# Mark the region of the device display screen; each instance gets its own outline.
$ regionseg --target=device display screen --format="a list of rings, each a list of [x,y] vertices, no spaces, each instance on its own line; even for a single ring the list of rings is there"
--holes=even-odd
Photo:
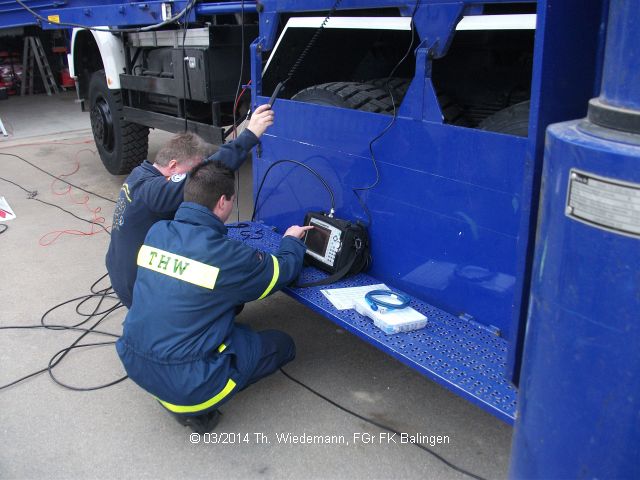
[[[331,233],[329,229],[324,228],[314,224],[314,228],[310,230],[306,233],[305,243],[308,249],[313,252],[323,257],[325,256],[326,251],[330,237]]]

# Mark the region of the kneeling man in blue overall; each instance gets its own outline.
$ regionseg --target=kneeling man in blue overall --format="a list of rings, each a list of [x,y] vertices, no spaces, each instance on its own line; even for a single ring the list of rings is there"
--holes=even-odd
[[[277,330],[254,331],[247,326],[235,323],[235,309],[246,302],[263,299],[294,281],[300,273],[306,248],[301,239],[308,227],[292,226],[285,232],[277,252],[269,254],[228,238],[225,224],[231,213],[235,199],[235,173],[218,161],[196,166],[188,176],[184,191],[184,200],[172,221],[159,221],[151,227],[137,257],[138,268],[131,307],[125,319],[123,335],[117,342],[117,351],[130,378],[153,396],[184,425],[189,426],[199,433],[211,431],[220,419],[217,408],[247,386],[272,373],[295,357],[295,346],[290,336]]]

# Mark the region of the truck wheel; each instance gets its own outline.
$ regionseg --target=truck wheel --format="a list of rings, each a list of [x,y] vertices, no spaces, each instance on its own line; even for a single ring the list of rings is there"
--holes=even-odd
[[[479,129],[484,130],[524,137],[528,136],[530,101],[525,101],[510,106],[484,119],[478,126]]]
[[[392,91],[396,105],[399,105],[402,101],[411,82],[411,79],[396,77],[389,78],[379,78],[367,81],[367,83],[372,84],[386,92],[389,87]]]
[[[313,86],[302,90],[292,97],[292,100],[314,104],[361,110],[376,113],[389,114],[393,114],[393,107],[389,93],[373,85],[353,82],[332,82]]]
[[[120,90],[108,90],[104,69],[92,73],[89,85],[89,105],[91,126],[95,142],[101,159],[106,169],[113,175],[120,175],[128,173],[146,158],[148,150],[148,140],[149,128],[122,120],[122,99]]]
[[[461,126],[469,126],[469,123],[461,107],[456,103],[446,94],[436,92],[438,101],[446,124]],[[411,79],[396,77],[389,78],[379,78],[366,81],[371,84],[385,91],[392,90],[393,95],[393,99],[396,104],[396,108],[400,105],[411,83]]]

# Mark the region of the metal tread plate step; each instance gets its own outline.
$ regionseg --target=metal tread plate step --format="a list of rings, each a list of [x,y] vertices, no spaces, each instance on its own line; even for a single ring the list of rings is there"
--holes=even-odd
[[[359,274],[328,286],[304,288],[286,288],[284,292],[351,332],[426,376],[510,424],[514,422],[516,407],[516,390],[504,376],[508,342],[478,325],[450,314],[416,298],[412,298],[411,306],[428,317],[427,326],[423,329],[391,335],[387,335],[373,325],[372,321],[353,310],[337,310],[319,290],[329,288],[337,288],[370,285],[384,282],[365,274]],[[278,248],[281,236],[263,224],[252,222],[229,228],[229,237],[267,252],[275,252]],[[327,274],[311,267],[303,269],[300,282],[305,283],[323,278]]]

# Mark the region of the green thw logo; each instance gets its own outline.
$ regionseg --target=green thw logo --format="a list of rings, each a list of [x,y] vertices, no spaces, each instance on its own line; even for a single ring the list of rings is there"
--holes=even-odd
[[[183,263],[183,261],[154,251],[149,252],[150,257],[148,265],[153,268],[155,260],[159,257],[157,263],[156,268],[166,271],[170,264],[171,260],[173,260],[173,274],[183,275],[190,263],[188,262]]]

